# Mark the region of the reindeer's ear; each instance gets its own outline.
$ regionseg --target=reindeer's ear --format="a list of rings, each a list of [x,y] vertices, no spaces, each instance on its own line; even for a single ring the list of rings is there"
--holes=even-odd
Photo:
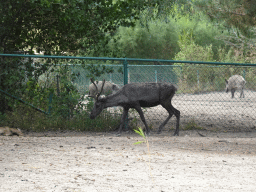
[[[92,95],[88,95],[88,97],[92,97],[92,98],[96,99],[96,97]]]
[[[228,84],[228,81],[225,79],[226,84]]]
[[[117,85],[115,83],[112,87],[112,89],[115,91],[117,91],[121,88]]]

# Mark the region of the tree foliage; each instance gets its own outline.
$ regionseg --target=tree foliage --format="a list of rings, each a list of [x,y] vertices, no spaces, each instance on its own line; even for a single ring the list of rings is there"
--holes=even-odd
[[[178,44],[179,39],[183,37],[184,34],[189,34],[196,45],[204,47],[211,46],[214,53],[214,58],[217,58],[217,52],[219,48],[224,46],[224,42],[217,38],[221,35],[226,35],[227,31],[221,26],[216,26],[201,12],[197,12],[193,4],[189,1],[188,5],[178,4],[172,4],[172,7],[168,9],[168,13],[161,13],[160,16],[158,7],[152,10],[144,10],[139,16],[140,19],[134,27],[119,27],[119,28],[112,39],[109,44],[109,49],[112,50],[113,56],[122,57],[148,58],[159,59],[173,59],[180,50],[183,43]]]
[[[156,23],[150,22],[148,28],[142,27],[139,23],[134,27],[120,27],[116,35],[113,40],[109,44],[109,48],[113,50],[119,51],[116,55],[120,57],[143,58],[162,59],[171,59],[179,50],[177,42],[178,42],[178,36],[174,26],[169,25],[165,23],[157,22]]]
[[[52,0],[54,1],[46,0],[7,0],[0,3],[0,53],[24,53],[24,51],[33,54],[34,50],[41,51],[48,55],[53,54],[75,53],[81,47],[86,50],[91,48],[92,46],[96,47],[105,37],[107,33],[112,33],[120,26],[133,26],[135,21],[138,17],[139,11],[147,5],[155,4],[155,1],[147,3],[141,0],[128,0],[124,1],[118,0],[115,1],[111,0]],[[17,59],[6,57],[1,57],[0,74],[0,89],[4,90],[19,97],[21,97],[28,81],[36,83],[38,76],[47,70],[49,63],[41,64],[31,59]],[[4,113],[10,106],[11,101],[1,94],[0,97],[0,112]]]
[[[208,15],[212,22],[216,23],[218,26],[221,22],[229,31],[231,34],[219,37],[227,44],[242,52],[241,54],[251,57],[255,53],[256,49],[256,40],[255,42],[256,34],[256,2],[251,0],[209,0],[205,1],[198,1],[196,4],[199,9]]]
[[[209,0],[205,1],[199,1],[197,5],[203,9],[212,20],[218,21],[220,20],[225,22],[227,26],[232,26],[236,27],[241,30],[242,33],[246,35],[250,35],[248,29],[251,27],[256,25],[256,2],[251,0]]]
[[[1,52],[6,53],[27,49],[31,50],[35,49],[46,51],[46,53],[65,51],[73,51],[77,50],[79,44],[77,40],[82,38],[86,38],[86,46],[95,45],[99,40],[103,38],[106,32],[112,32],[118,27],[122,25],[129,26],[133,25],[138,13],[138,11],[144,7],[143,1],[128,0],[126,1],[115,1],[115,3],[111,0],[85,0],[87,1],[74,0],[70,1],[66,0],[56,0],[52,1],[46,0],[34,0],[30,1],[24,0],[6,0],[0,4],[0,15],[1,21],[0,26]]]

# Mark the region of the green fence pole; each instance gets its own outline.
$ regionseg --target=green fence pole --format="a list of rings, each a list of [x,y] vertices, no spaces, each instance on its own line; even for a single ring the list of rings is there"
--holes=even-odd
[[[126,59],[125,59],[123,63],[124,71],[124,85],[128,83],[128,63]]]
[[[126,59],[126,57],[123,63],[124,71],[124,85],[128,83],[128,63]],[[125,118],[124,127],[125,131],[129,130],[128,129],[128,114],[126,120]]]
[[[198,90],[199,88],[199,83],[200,85],[199,76],[199,70],[197,70],[197,78]]]
[[[157,71],[156,69],[155,71],[155,82],[157,83],[158,82]]]

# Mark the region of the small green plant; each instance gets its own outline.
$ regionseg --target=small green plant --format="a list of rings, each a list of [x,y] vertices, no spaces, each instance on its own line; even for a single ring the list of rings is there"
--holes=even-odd
[[[135,132],[140,135],[143,139],[143,141],[139,141],[134,143],[134,145],[140,144],[142,143],[146,143],[148,152],[149,160],[147,163],[148,165],[150,175],[153,181],[153,179],[151,171],[151,167],[150,162],[151,164],[151,157],[150,159],[151,155],[150,152],[149,143],[147,137],[144,133],[141,127],[139,127],[137,131],[137,129],[134,129]]]
[[[133,130],[142,137],[143,137],[144,140],[143,141],[139,141],[135,143],[134,144],[134,145],[138,144],[145,143],[147,144],[148,150],[149,152],[149,146],[148,141],[141,127],[139,127],[138,130],[136,129]]]

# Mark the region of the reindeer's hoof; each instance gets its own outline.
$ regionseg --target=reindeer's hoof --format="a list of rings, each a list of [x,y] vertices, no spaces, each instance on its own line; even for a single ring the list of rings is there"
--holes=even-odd
[[[145,132],[145,133],[147,136],[150,135],[150,132]]]
[[[174,136],[179,136],[179,133],[174,133]]]
[[[158,134],[162,133],[162,129],[158,129],[156,133]]]
[[[143,129],[143,132],[147,135],[151,134],[150,133],[150,131],[148,131],[145,129]]]

